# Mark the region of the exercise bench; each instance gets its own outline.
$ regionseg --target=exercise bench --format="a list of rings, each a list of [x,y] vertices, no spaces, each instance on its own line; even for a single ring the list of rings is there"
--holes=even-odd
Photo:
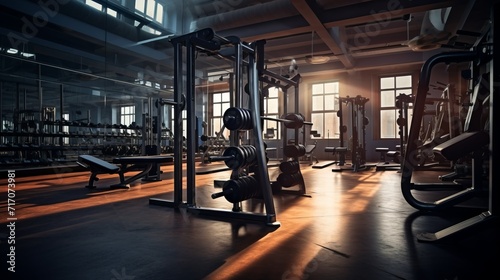
[[[92,189],[96,188],[93,181],[98,181],[97,174],[112,174],[119,173],[120,182],[121,183],[109,186],[112,188],[130,188],[130,184],[140,178],[148,178],[148,174],[153,166],[163,163],[172,162],[174,157],[170,156],[156,156],[158,155],[148,156],[120,157],[113,159],[113,164],[93,156],[89,155],[79,155],[77,163],[84,168],[90,169],[91,173],[88,184],[86,188]],[[128,178],[125,178],[124,174],[133,170],[141,170],[141,172]],[[157,174],[155,181],[160,181],[159,174]],[[114,165],[119,163],[120,167],[116,165]]]

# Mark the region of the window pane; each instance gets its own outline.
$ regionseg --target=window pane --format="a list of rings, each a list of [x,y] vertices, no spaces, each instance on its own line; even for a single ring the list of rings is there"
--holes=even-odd
[[[117,17],[117,13],[116,11],[109,8],[107,8],[107,14],[111,16],[116,18]]]
[[[230,130],[226,129],[224,129],[223,134],[221,135],[223,135],[225,139],[229,139],[230,134]]]
[[[315,130],[318,131],[319,134],[324,135],[323,128],[323,114],[321,113],[317,113],[315,114],[311,114],[311,121],[313,124],[311,128],[311,130]]]
[[[229,92],[226,92],[222,93],[222,102],[230,102],[230,96]]]
[[[222,118],[213,118],[212,121],[212,127],[213,131],[212,136],[215,136],[215,132],[219,132],[222,126],[221,119]]]
[[[388,77],[386,78],[381,78],[380,81],[380,88],[383,89],[389,89],[394,88],[394,78],[392,77]]]
[[[268,97],[271,98],[277,98],[279,94],[279,89],[275,87],[271,88],[268,89],[269,94]]]
[[[182,132],[183,136],[183,137],[187,137],[187,129],[186,131],[187,125],[187,120],[183,120],[183,134]]]
[[[219,93],[214,93],[213,96],[213,102],[220,103],[222,99],[221,98],[221,94]]]
[[[411,89],[397,89],[397,95],[402,94],[404,94],[411,95],[412,91]]]
[[[338,93],[339,91],[339,83],[337,82],[334,82],[330,83],[326,83],[325,86],[325,93]]]
[[[147,9],[146,13],[148,17],[154,18],[155,8],[155,4],[157,3],[153,0],[148,0],[147,3]]]
[[[385,110],[380,112],[381,120],[380,124],[381,128],[381,138],[396,138],[396,123],[395,110]]]
[[[135,3],[135,9],[141,12],[144,12],[145,0],[136,0]]]
[[[325,133],[324,138],[335,138],[335,135],[338,130],[338,118],[336,115],[336,113],[325,113]]]
[[[335,99],[336,95],[325,95],[324,101],[325,103],[325,110],[334,110],[335,108]]]
[[[163,23],[163,14],[164,10],[162,9],[164,9],[163,5],[157,4],[157,11],[156,18],[155,18],[157,22],[162,23]]]
[[[216,103],[214,104],[213,105],[213,115],[214,117],[218,116],[222,116],[221,107],[222,109],[221,103]]]
[[[395,105],[395,95],[393,90],[384,90],[386,91],[381,91],[381,107],[394,107]]]
[[[325,98],[321,95],[322,96],[313,96],[312,101],[312,110],[315,111],[319,111],[323,110],[324,106],[323,105],[323,98]]]
[[[86,3],[88,5],[100,11],[102,11],[102,5],[91,0],[87,0]]]
[[[221,115],[219,116],[222,116],[226,110],[231,106],[228,105],[231,105],[227,102],[223,103],[221,105]]]
[[[409,76],[402,76],[396,77],[396,87],[398,88],[411,87],[411,75],[407,75]]]
[[[323,92],[323,84],[314,84],[312,87],[312,93],[313,95],[318,94],[322,94]]]
[[[409,108],[408,110],[408,114],[407,121],[408,129],[410,129],[412,118],[413,112],[412,108]]]
[[[267,101],[268,107],[266,113],[267,114],[278,114],[279,112],[278,107],[279,109],[278,99],[276,98],[272,99],[268,99]]]
[[[268,123],[268,127],[271,128],[278,129],[279,125],[279,123],[274,121],[269,121]],[[270,115],[270,117],[274,118],[278,118],[278,115]]]

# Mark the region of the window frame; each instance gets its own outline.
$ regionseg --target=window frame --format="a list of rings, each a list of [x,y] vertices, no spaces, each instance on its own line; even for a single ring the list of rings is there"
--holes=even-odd
[[[403,93],[408,94],[412,94],[415,90],[415,86],[418,82],[414,73],[395,73],[393,74],[381,75],[377,77],[377,104],[378,114],[375,115],[378,119],[378,128],[375,130],[377,134],[375,138],[382,140],[396,140],[400,139],[399,132],[399,128],[397,124],[398,114],[399,109],[395,105],[395,101],[398,95]],[[393,111],[394,117],[393,123],[394,131],[394,137],[384,137],[384,132],[382,131],[385,127],[381,124],[386,123],[382,115],[382,114]],[[384,102],[382,96],[382,92],[393,91],[393,99],[394,103],[389,106],[383,106],[382,102]],[[410,76],[411,85],[398,87],[397,82],[397,77],[407,77]],[[382,79],[386,79],[391,77],[393,80],[393,87],[382,88]],[[409,104],[408,114],[411,118],[412,112],[413,104]],[[410,123],[411,119],[408,120],[408,126]]]
[[[333,139],[340,139],[339,118],[337,114],[339,108],[340,86],[341,88],[340,80],[337,79],[329,81],[317,82],[312,83],[310,88],[311,92],[311,109],[310,118],[313,124],[313,126],[309,129],[318,131],[320,135],[318,138],[310,134],[310,139],[318,140],[319,139],[324,139],[328,140]],[[319,97],[322,96],[322,109],[315,109],[315,97]],[[335,84],[333,92],[326,92],[325,87],[328,84]],[[319,85],[323,86],[322,93],[316,93],[314,88]],[[317,128],[318,124],[317,115],[321,115],[322,129]],[[333,102],[333,108],[327,108],[327,102]],[[331,115],[333,118],[329,123],[328,119]],[[332,99],[328,101],[327,98]],[[333,123],[332,127],[329,126]]]
[[[124,105],[120,106],[120,124],[129,126],[131,124],[136,121],[136,110],[135,105]],[[124,109],[133,109],[132,112],[124,112]]]
[[[211,136],[216,136],[216,132],[219,133],[223,125],[223,116],[225,112],[231,105],[230,99],[231,97],[229,91],[216,91],[209,94],[209,102],[211,110],[208,111],[209,117],[208,116],[209,122],[208,121],[209,128],[208,130]],[[229,139],[230,132],[227,128],[223,130],[223,135],[225,139]],[[220,112],[217,112],[217,116],[215,113],[215,104],[220,104]],[[220,101],[214,101],[216,95],[220,95]],[[220,124],[217,128],[214,122],[217,118]]]
[[[272,118],[280,118],[280,97],[283,93],[282,89],[278,87],[272,87],[268,89],[269,94],[264,98],[263,106],[264,116]],[[263,130],[265,137],[267,134],[267,130],[273,128],[274,128],[274,136],[272,137],[266,138],[266,140],[276,140],[281,139],[281,123],[275,121],[269,120],[264,120]],[[269,108],[271,102],[276,102],[277,107],[275,111],[269,112]],[[272,92],[275,91],[275,95],[274,92]]]

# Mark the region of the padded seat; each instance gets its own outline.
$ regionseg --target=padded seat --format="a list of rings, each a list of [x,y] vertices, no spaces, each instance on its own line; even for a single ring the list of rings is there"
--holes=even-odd
[[[442,156],[448,160],[456,160],[472,152],[477,150],[486,145],[489,144],[489,134],[484,131],[479,131],[477,132],[466,132],[459,135],[433,148],[433,152],[440,154]]]

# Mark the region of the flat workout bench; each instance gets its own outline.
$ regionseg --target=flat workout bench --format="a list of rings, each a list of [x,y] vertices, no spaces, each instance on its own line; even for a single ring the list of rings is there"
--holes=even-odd
[[[91,170],[91,175],[88,184],[86,188],[92,189],[96,188],[93,181],[98,181],[97,174],[113,174],[118,173],[120,178],[120,183],[109,187],[113,188],[129,188],[131,183],[139,178],[146,177],[154,165],[155,165],[174,161],[172,156],[144,156],[124,157],[114,158],[113,163],[119,164],[122,166],[120,167],[90,155],[79,155],[77,163],[80,165]],[[124,175],[127,172],[138,169],[140,167],[141,172],[126,179]]]

